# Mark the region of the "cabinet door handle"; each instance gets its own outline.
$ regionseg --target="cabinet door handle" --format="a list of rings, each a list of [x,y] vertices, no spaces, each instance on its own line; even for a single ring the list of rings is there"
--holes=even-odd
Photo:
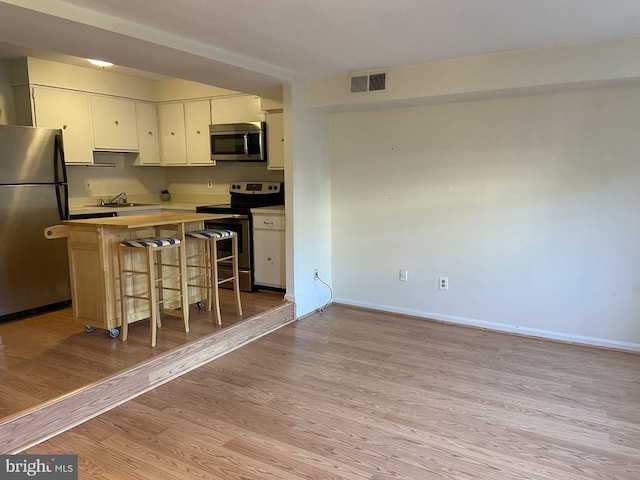
[[[117,120],[115,120],[114,123],[116,126],[119,125],[119,121]]]
[[[176,134],[172,131],[172,132],[169,133],[172,135],[172,136]]]
[[[266,226],[271,227],[273,227],[274,223],[271,221],[267,222],[269,221],[265,221],[263,222]]]
[[[201,132],[202,131],[198,130],[195,132],[199,135]]]
[[[150,132],[149,130],[148,135],[153,136],[153,132],[151,130]]]
[[[63,125],[62,129],[63,127],[63,130],[65,130],[67,129],[67,125],[65,125],[67,124]]]

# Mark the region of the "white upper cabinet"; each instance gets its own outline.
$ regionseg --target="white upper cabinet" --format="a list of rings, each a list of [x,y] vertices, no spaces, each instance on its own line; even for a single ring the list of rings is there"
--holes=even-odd
[[[94,150],[105,151],[134,152],[139,150],[135,102],[131,100],[91,95],[91,109],[93,120]]]
[[[40,87],[34,87],[32,92],[33,98],[33,113],[36,126],[41,127],[62,129],[66,164],[93,164],[93,146],[92,123],[90,95],[85,93],[75,92],[65,90]]]
[[[216,98],[211,100],[211,119],[213,124],[256,122],[263,121],[264,117],[261,110],[260,101],[259,97],[251,95],[244,95],[240,96]]]
[[[209,142],[209,126],[211,122],[209,100],[201,100],[197,101],[175,102],[159,105],[159,112],[161,135],[162,165],[212,165]]]
[[[138,134],[139,154],[136,164],[141,165],[160,165],[161,161],[160,156],[159,133],[157,114],[157,108],[154,103],[136,102]]]
[[[162,164],[167,165],[186,165],[187,161],[185,135],[185,130],[184,109],[183,102],[172,102],[174,103],[159,104],[158,109],[161,142]]]
[[[187,155],[187,162],[191,165],[212,165],[215,163],[211,160],[209,127],[211,122],[211,109],[209,100],[202,100],[198,101],[190,101],[184,102],[185,128]]]
[[[100,72],[80,67],[28,57],[11,61],[11,84],[13,91],[17,124],[62,129],[66,164],[89,165],[94,164],[94,152],[121,152],[138,154],[132,165],[191,166],[216,165],[211,159],[209,126],[213,124],[256,122],[268,122],[266,143],[268,162],[265,167],[271,170],[284,169],[284,145],[281,86],[264,94],[268,97],[261,101],[261,97],[179,79],[170,79],[159,86],[150,81],[115,75],[106,77]]]
[[[284,170],[284,145],[285,141],[284,134],[284,121],[283,113],[270,113],[266,115],[267,131],[267,157],[268,163],[267,168],[270,170]]]

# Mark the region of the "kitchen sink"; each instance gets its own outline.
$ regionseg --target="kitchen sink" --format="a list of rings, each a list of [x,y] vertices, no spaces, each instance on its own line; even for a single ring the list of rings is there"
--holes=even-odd
[[[85,205],[88,207],[97,207],[95,206],[110,208],[134,207],[149,206],[159,206],[159,204],[149,203],[104,203],[106,204],[98,205]]]

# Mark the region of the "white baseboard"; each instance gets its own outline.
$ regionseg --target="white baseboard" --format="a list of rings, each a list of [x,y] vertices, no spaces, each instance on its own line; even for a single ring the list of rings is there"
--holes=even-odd
[[[601,338],[584,336],[566,333],[518,326],[469,318],[401,308],[364,302],[360,302],[342,298],[335,298],[333,303],[347,305],[381,311],[446,322],[454,324],[472,326],[501,332],[512,333],[548,339],[570,343],[601,347],[636,352],[640,352],[640,344]]]

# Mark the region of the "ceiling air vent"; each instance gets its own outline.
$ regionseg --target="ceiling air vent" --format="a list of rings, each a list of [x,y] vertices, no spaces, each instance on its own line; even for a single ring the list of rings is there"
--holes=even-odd
[[[351,82],[350,89],[350,93],[357,93],[379,91],[386,91],[386,73],[374,73],[376,74],[359,75],[350,77]]]

